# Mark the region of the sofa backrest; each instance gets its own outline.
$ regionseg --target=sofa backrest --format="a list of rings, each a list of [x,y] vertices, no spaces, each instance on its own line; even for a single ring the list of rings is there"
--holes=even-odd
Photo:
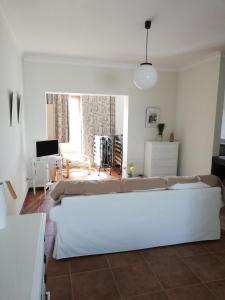
[[[166,189],[171,186],[178,183],[194,183],[200,181],[204,182],[212,187],[218,186],[222,187],[222,184],[217,176],[211,175],[200,175],[202,176],[182,177],[170,177],[162,178],[158,177],[144,178],[136,178],[109,180],[94,180],[72,181],[60,181],[51,193],[52,198],[56,201],[60,201],[62,197],[66,196],[77,195],[95,195],[102,194],[119,193],[123,193],[142,190],[159,190]]]

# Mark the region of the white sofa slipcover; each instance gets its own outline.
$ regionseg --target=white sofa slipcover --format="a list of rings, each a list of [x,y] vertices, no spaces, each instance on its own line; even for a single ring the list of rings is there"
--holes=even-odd
[[[57,230],[53,256],[57,259],[80,256],[134,250],[160,246],[206,240],[220,239],[220,227],[219,212],[223,204],[221,197],[221,188],[217,187],[208,188],[176,190],[146,191],[123,193],[67,197],[63,198],[61,205],[55,207],[51,209],[50,214],[51,219],[56,222]]]

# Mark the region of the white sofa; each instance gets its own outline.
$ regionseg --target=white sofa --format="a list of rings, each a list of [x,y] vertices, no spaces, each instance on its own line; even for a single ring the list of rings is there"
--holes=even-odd
[[[56,222],[57,230],[53,256],[57,259],[80,256],[134,250],[160,246],[206,240],[220,239],[220,227],[219,212],[223,204],[221,197],[221,187],[207,187],[209,188],[187,189],[176,190],[170,189],[152,191],[142,191],[96,195],[64,197],[60,205],[53,208],[50,212],[51,219]]]

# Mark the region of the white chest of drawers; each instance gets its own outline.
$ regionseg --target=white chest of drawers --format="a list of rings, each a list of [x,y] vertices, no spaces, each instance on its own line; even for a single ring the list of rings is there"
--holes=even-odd
[[[9,217],[7,219],[7,225],[5,229],[0,230],[0,300],[39,300],[44,299],[44,294],[45,294],[43,281],[44,275],[44,244],[45,222],[45,214],[30,214],[26,215],[20,215]]]
[[[178,150],[179,144],[178,142],[160,142],[146,141],[145,144],[145,153],[144,172],[144,176],[148,177],[161,176],[161,177],[166,176],[173,176],[177,175]]]

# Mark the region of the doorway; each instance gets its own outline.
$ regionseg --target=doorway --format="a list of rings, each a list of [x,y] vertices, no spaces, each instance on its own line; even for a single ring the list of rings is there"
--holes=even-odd
[[[63,158],[63,166],[67,171],[65,173],[70,180],[79,178],[84,179],[94,179],[117,178],[126,177],[127,161],[128,123],[128,96],[120,95],[101,95],[70,93],[64,93],[46,92],[47,118],[47,126],[46,130],[48,139],[59,139],[60,151]],[[108,142],[107,147],[104,147],[106,139]]]

